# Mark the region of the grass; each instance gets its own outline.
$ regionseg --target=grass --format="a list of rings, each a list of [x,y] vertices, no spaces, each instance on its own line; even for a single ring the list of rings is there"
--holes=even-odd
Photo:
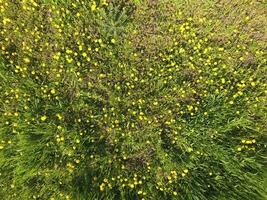
[[[156,0],[134,1],[33,0],[26,1],[8,0],[0,0],[0,140],[0,199],[47,199],[51,200],[64,199],[136,199],[237,200],[266,199],[266,96],[266,3],[257,0],[185,1]]]

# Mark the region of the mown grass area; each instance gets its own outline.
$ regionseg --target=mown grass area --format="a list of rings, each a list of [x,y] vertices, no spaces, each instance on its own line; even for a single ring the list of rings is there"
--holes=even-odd
[[[0,185],[0,199],[9,200],[23,199],[58,200],[63,199],[96,200],[133,200],[137,199],[160,200],[260,200],[266,199],[267,178],[266,165],[266,39],[266,2],[253,0],[209,0],[205,1],[197,0],[148,0],[144,1],[114,0],[107,1],[67,0],[0,0]]]

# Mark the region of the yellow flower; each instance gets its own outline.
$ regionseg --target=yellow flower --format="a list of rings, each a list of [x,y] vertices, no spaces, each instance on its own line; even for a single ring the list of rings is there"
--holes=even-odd
[[[189,152],[192,152],[193,150],[194,149],[190,147],[186,150]]]
[[[72,50],[66,50],[66,51],[67,54],[71,54],[72,52]]]
[[[102,3],[103,6],[107,6],[109,4],[105,1],[107,0],[103,0]]]
[[[53,88],[51,91],[51,94],[55,94],[56,92],[55,88],[54,90]]]
[[[186,169],[185,168],[184,173],[188,173],[188,169]]]
[[[46,116],[42,116],[41,119],[41,121],[44,121],[48,118]]]
[[[111,40],[111,43],[115,44],[116,41],[113,37]]]
[[[88,56],[87,55],[86,52],[83,52],[82,55],[84,57]]]
[[[23,59],[25,63],[30,63],[30,59],[29,58],[25,58]]]
[[[100,191],[104,191],[105,183],[102,183],[100,186]]]
[[[91,6],[91,11],[94,11],[96,8],[96,3],[94,1],[93,4]]]
[[[59,114],[55,115],[57,116],[60,121],[62,118],[63,117]]]
[[[8,18],[5,18],[4,16],[3,23],[5,25],[10,22],[12,21]]]

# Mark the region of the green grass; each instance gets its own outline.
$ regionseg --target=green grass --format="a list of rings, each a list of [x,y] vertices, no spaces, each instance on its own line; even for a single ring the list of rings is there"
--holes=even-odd
[[[254,0],[190,1],[178,0],[174,1],[166,0],[129,1],[37,0],[22,1],[12,0],[0,0],[0,170],[0,199],[10,200],[23,199],[57,200],[64,199],[94,200],[134,199],[169,200],[173,199],[200,200],[266,200],[266,93],[266,3]]]

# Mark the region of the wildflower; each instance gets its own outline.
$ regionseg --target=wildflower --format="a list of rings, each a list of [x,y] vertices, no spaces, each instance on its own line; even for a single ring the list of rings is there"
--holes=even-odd
[[[66,50],[66,53],[69,54],[73,53],[73,51],[71,50]]]
[[[30,63],[30,59],[26,57],[26,58],[23,59],[25,63]]]
[[[45,115],[41,117],[41,121],[45,121],[47,118]]]
[[[85,53],[84,51],[82,54],[83,57],[86,57],[87,55],[86,51]]]
[[[189,153],[193,151],[193,148],[189,147],[187,150]]]
[[[107,0],[103,0],[102,3],[103,6],[107,6],[109,4],[105,1]]]
[[[53,88],[51,91],[51,94],[55,94],[56,92],[55,88],[54,90]]]
[[[105,183],[102,183],[100,186],[100,191],[104,191]]]
[[[5,25],[10,22],[12,21],[8,18],[5,18],[4,16],[3,23]]]
[[[96,3],[94,1],[93,4],[91,6],[91,11],[95,11],[96,9]]]

